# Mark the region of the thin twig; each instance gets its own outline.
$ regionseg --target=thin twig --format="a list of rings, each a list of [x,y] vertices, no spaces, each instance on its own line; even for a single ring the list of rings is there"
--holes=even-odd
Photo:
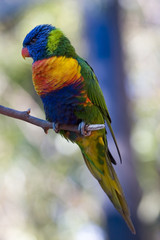
[[[32,124],[40,127],[47,133],[49,129],[53,129],[53,123],[45,120],[40,119],[30,115],[30,111],[32,110],[28,109],[27,111],[20,111],[5,107],[1,105],[0,106],[0,114],[1,114],[14,118],[25,121]],[[58,130],[63,130],[75,132],[79,133],[78,125],[74,125],[58,124]],[[86,125],[85,127],[85,131],[92,131],[99,130],[105,128],[105,125],[103,124],[92,124],[90,125]]]

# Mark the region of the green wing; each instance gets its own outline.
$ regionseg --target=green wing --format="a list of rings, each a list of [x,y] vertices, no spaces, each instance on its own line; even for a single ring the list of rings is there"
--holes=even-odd
[[[84,78],[86,86],[87,93],[89,98],[92,102],[95,105],[99,108],[107,124],[110,131],[116,147],[121,163],[122,161],[122,160],[118,145],[112,128],[111,125],[111,119],[107,108],[103,94],[95,74],[93,70],[88,63],[81,58],[79,58],[77,59],[81,67],[81,73]]]

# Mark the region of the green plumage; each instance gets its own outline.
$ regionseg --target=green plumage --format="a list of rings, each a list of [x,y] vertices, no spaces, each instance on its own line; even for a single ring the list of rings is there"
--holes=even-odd
[[[116,139],[113,131],[111,125],[111,119],[107,108],[103,94],[93,70],[86,61],[85,62],[82,58],[78,57],[77,60],[79,63],[81,67],[81,73],[84,78],[86,84],[86,88],[87,94],[89,98],[95,106],[97,106],[101,113],[103,117],[103,118],[106,122],[110,131],[116,146],[120,160],[121,162],[121,156]],[[89,114],[90,113],[86,114],[89,115]]]
[[[86,164],[93,175],[95,177],[114,205],[124,218],[129,227],[134,234],[135,231],[132,222],[130,218],[130,214],[128,208],[124,195],[116,174],[112,165],[115,161],[112,156],[108,148],[108,145],[106,137],[106,130],[99,130],[87,138],[81,138],[77,142],[82,152]],[[77,113],[79,118],[80,118],[87,123],[91,123],[92,124],[96,123],[100,124],[106,122],[110,130],[118,152],[121,161],[121,157],[117,142],[114,135],[111,125],[111,120],[104,98],[103,94],[101,90],[97,79],[94,73],[92,68],[88,64],[88,63],[81,58],[77,56],[77,60],[81,68],[81,73],[84,79],[85,83],[85,87],[87,94],[93,105],[88,108],[84,106],[84,109],[81,114]]]
[[[74,48],[71,44],[68,38],[58,29],[55,30],[50,32],[49,37],[48,35],[47,48],[47,55],[50,56],[63,56],[76,58],[77,56],[77,55]]]
[[[28,51],[23,51],[27,56],[31,56],[35,62],[34,65],[33,81],[38,94],[45,91],[45,95],[40,95],[43,102],[47,119],[54,122],[58,119],[61,123],[70,124],[70,122],[77,124],[83,121],[87,124],[101,124],[106,122],[113,138],[121,161],[120,151],[111,126],[111,120],[105,101],[103,94],[93,70],[86,61],[77,55],[74,48],[64,34],[58,29],[49,25],[40,25],[31,31],[26,37],[24,41],[24,46]],[[92,131],[91,135],[87,137],[75,132],[63,131],[59,132],[66,138],[76,143],[80,147],[83,157],[88,168],[92,174],[98,181],[104,191],[125,220],[132,232],[135,233],[135,230],[131,220],[129,210],[121,187],[116,174],[112,165],[112,163],[116,163],[109,150],[106,135],[106,130],[103,129],[98,131]]]

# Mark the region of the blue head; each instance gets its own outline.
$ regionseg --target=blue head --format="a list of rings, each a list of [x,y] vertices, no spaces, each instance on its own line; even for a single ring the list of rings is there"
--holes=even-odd
[[[49,33],[56,28],[50,25],[46,24],[44,25],[38,25],[27,34],[23,42],[23,44],[22,55],[25,57],[32,57],[34,61],[40,60],[46,57],[46,49],[48,38]],[[28,54],[27,52],[28,49]],[[23,53],[24,51],[24,55]]]
[[[59,29],[47,24],[43,24],[45,25],[41,25],[37,26],[27,34],[23,42],[22,56],[25,58],[26,57],[32,57],[34,62],[38,60],[41,60],[55,55],[56,56],[61,56],[74,57],[75,55],[75,51],[70,42]]]

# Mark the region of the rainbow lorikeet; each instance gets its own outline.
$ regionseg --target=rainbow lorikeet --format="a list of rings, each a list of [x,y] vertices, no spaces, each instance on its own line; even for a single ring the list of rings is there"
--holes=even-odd
[[[37,93],[40,97],[43,103],[47,121],[55,123],[73,125],[78,125],[82,123],[91,124],[103,124],[106,122],[110,130],[120,157],[120,153],[118,147],[111,125],[111,119],[101,90],[94,72],[88,63],[82,58],[77,55],[74,48],[66,36],[62,32],[62,31],[50,25],[45,24],[37,26],[27,34],[23,42],[22,55],[24,57],[30,57],[33,59],[32,70],[32,77],[34,86]],[[81,151],[86,164],[93,175],[98,181],[104,191],[108,196],[116,208],[124,218],[130,229],[135,234],[135,230],[131,220],[129,211],[123,192],[116,174],[112,165],[116,163],[110,152],[108,147],[105,128],[100,130],[94,131],[88,136],[83,136],[83,134],[74,132],[72,131],[60,130],[60,132],[65,138],[70,140],[78,145]]]

